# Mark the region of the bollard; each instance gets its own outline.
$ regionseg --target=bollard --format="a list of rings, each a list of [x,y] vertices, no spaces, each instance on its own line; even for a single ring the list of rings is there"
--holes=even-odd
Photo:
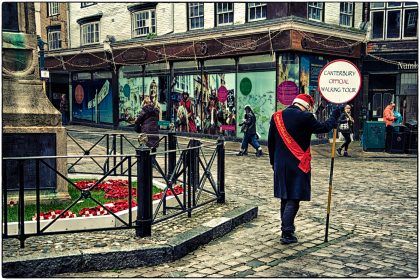
[[[177,138],[176,140],[175,132],[169,130],[168,134],[168,138],[167,142],[168,146],[168,150],[173,151],[168,153],[168,170],[166,174],[169,179],[173,174],[175,170],[176,162],[176,144]],[[167,199],[163,200],[163,213],[165,216],[167,212],[166,205],[166,200]],[[170,185],[173,186],[174,182],[170,182]]]
[[[5,166],[7,161],[3,160],[2,161],[3,166],[2,171],[2,181],[3,199],[3,203],[2,207],[3,213],[3,222],[4,228],[3,226],[4,231],[3,236],[6,237],[8,236],[8,210],[7,187],[6,182],[8,182],[8,180]]]
[[[194,147],[198,147],[195,149],[191,150],[192,169],[192,173],[193,175],[192,179],[192,183],[193,195],[192,193],[193,198],[192,205],[195,207],[197,204],[196,198],[196,194],[199,183],[199,151],[200,141],[194,139],[192,143],[193,148]]]
[[[168,133],[168,150],[174,150],[174,152],[169,152],[168,161],[168,173],[169,177],[171,176],[174,171],[176,164],[176,144],[177,138],[176,140],[175,132],[171,131],[169,132]]]
[[[112,134],[113,137],[112,142],[113,155],[115,156],[117,154],[116,147],[116,142],[117,142],[116,138],[116,134]],[[116,162],[116,157],[113,157],[113,167],[115,167],[117,163]],[[115,168],[113,172],[114,174],[116,177],[116,170]]]
[[[185,190],[183,190],[187,192],[187,205],[188,217],[191,218],[192,208],[192,188],[194,175],[193,160],[193,150],[187,150],[186,154],[187,158],[188,174],[187,178],[187,182]],[[195,140],[190,140],[188,147],[192,147],[194,145],[193,141]],[[187,172],[187,169],[184,171]]]
[[[18,230],[18,238],[20,241],[20,248],[24,248],[25,246],[25,223],[24,225],[25,220],[24,213],[25,213],[24,198],[24,160],[18,160],[19,187],[18,216],[19,223]]]
[[[220,135],[217,142],[218,144],[218,148],[217,146],[218,151],[217,164],[217,181],[218,193],[219,197],[217,201],[219,203],[225,203],[225,156],[224,139],[223,135]]]
[[[153,210],[152,205],[152,163],[150,153],[150,149],[143,145],[138,149],[136,149],[137,167],[137,208],[136,231],[136,236],[141,237],[151,236],[151,230]]]

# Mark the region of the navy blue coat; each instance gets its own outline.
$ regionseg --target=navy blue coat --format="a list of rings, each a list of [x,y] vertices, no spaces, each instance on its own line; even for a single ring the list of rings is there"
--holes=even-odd
[[[299,160],[292,154],[284,143],[278,131],[275,123],[273,117],[271,119],[268,137],[268,146],[270,161],[274,171],[274,196],[283,199],[291,199],[309,201],[311,197],[311,172],[305,173],[298,168]],[[283,111],[283,119],[287,131],[303,150],[306,151],[310,145],[311,137],[312,133],[327,133],[336,126],[337,120],[340,115],[340,110],[334,110],[330,118],[324,122],[320,122],[316,120],[313,114],[307,111],[301,111],[297,106],[291,105]]]

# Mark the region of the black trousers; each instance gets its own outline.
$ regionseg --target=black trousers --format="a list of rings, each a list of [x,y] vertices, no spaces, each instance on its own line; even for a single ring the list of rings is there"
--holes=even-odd
[[[341,132],[344,138],[345,138],[345,142],[341,145],[341,148],[344,148],[344,151],[347,151],[350,143],[351,143],[351,136],[350,138],[351,133],[349,132]]]
[[[295,229],[294,220],[296,216],[299,209],[299,200],[298,200],[281,199],[281,209],[280,213],[281,219],[281,231],[284,233],[294,233]]]

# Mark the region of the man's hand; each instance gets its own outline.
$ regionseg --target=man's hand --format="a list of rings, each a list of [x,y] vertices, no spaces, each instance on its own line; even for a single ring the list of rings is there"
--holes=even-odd
[[[339,118],[341,114],[344,110],[344,105],[341,104],[335,108],[332,112],[332,116],[337,119]]]

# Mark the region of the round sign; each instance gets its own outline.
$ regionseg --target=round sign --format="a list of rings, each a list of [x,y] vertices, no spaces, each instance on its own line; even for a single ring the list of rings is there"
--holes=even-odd
[[[299,90],[296,84],[292,81],[283,81],[277,88],[277,99],[284,105],[291,105],[294,99],[298,94]]]
[[[81,104],[83,102],[84,96],[84,90],[82,86],[82,84],[81,86],[80,84],[76,86],[75,91],[75,100],[77,104]]]
[[[242,79],[240,83],[240,90],[243,95],[247,95],[251,92],[252,88],[252,84],[250,79],[246,77]]]
[[[339,104],[351,101],[358,93],[361,87],[361,75],[359,69],[354,64],[349,61],[340,59],[331,62],[324,66],[324,68],[320,71],[318,79],[318,89],[322,96],[329,102]]]
[[[228,91],[224,85],[221,85],[218,90],[218,98],[220,102],[225,102],[227,99]]]
[[[129,98],[130,96],[130,86],[127,84],[125,84],[123,88],[123,92],[125,97]]]

